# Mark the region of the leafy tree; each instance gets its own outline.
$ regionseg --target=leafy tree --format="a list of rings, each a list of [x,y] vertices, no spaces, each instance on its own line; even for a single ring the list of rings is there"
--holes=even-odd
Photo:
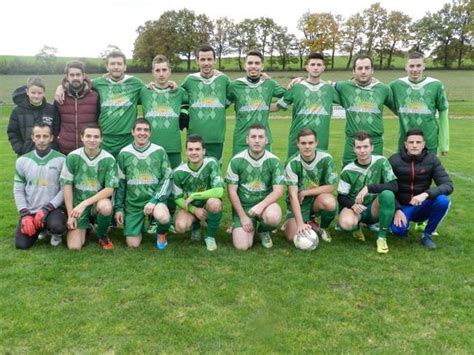
[[[362,16],[365,23],[366,24],[364,30],[366,38],[366,45],[365,52],[370,56],[377,45],[377,40],[382,39],[386,28],[387,16],[387,10],[383,8],[379,2],[373,4],[367,9],[362,12]],[[383,46],[381,53],[383,57]]]
[[[114,51],[121,51],[121,49],[117,46],[112,44],[108,44],[105,50],[101,52],[100,52],[99,56],[102,58],[106,58],[108,54]]]
[[[387,67],[390,68],[392,61],[393,55],[396,49],[398,44],[405,45],[407,44],[410,35],[409,32],[409,27],[411,22],[411,18],[407,15],[401,12],[397,11],[391,11],[388,17],[387,24],[387,30],[386,37],[389,44],[388,53]]]
[[[237,60],[239,66],[239,70],[242,70],[242,64],[241,59],[243,54],[248,51],[257,47],[256,37],[257,29],[255,20],[249,19],[244,19],[235,26],[233,30],[231,38],[232,38],[231,43],[232,47],[236,50],[237,56],[236,60]]]
[[[274,45],[279,54],[278,60],[283,70],[287,69],[286,68],[287,64],[289,64],[291,60],[291,53],[297,46],[297,39],[295,35],[289,33],[286,27],[277,26],[276,31],[272,35],[272,40],[274,43]]]
[[[433,15],[433,36],[438,45],[433,52],[435,62],[441,62],[444,68],[448,68],[456,58],[456,51],[451,46],[456,37],[456,32],[459,27],[459,25],[456,20],[452,15],[452,4],[445,4],[440,10]]]
[[[339,47],[342,42],[342,36],[341,29],[343,21],[343,17],[340,15],[333,15],[333,17],[334,21],[332,21],[329,28],[330,42],[328,49],[331,49],[331,69],[334,69],[335,59],[335,53],[337,48],[339,48]]]
[[[222,70],[221,59],[223,55],[231,54],[232,50],[231,44],[230,42],[231,34],[234,30],[234,22],[226,17],[221,17],[214,21],[214,30],[213,34],[211,38],[211,44],[215,50],[218,58],[218,66],[219,70]]]
[[[473,16],[474,4],[473,0],[453,0],[453,13],[454,21],[459,24],[458,33],[458,39],[455,44],[457,48],[456,47],[457,57],[457,65],[458,69],[461,68],[464,58],[467,54],[472,53],[472,48],[474,28]]]
[[[298,23],[300,28],[305,36],[305,44],[311,52],[323,52],[325,49],[330,47],[332,43],[332,37],[333,28],[337,27],[333,14],[327,13],[311,13],[307,12],[302,17]]]
[[[46,62],[53,61],[56,59],[56,54],[58,50],[57,48],[45,45],[40,49],[40,50],[36,56],[37,59],[42,60]]]
[[[264,57],[270,40],[271,34],[277,29],[277,25],[272,18],[265,17],[261,17],[255,20],[258,42],[257,44],[260,51]]]
[[[349,69],[351,64],[354,53],[360,50],[363,42],[362,36],[364,27],[364,20],[359,12],[347,19],[344,23],[342,27],[342,50],[348,54],[348,60],[346,64],[346,69]]]

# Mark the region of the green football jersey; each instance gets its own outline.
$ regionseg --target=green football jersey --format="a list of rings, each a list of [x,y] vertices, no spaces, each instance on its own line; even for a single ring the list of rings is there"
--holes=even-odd
[[[93,88],[99,93],[100,101],[100,113],[98,123],[102,131],[103,139],[102,147],[113,154],[120,152],[121,147],[122,148],[133,140],[130,133],[134,122],[137,116],[137,104],[140,96],[140,92],[144,85],[141,80],[132,76],[126,75],[123,79],[117,82],[105,77],[101,77],[93,80]],[[115,136],[126,136],[126,139],[120,139]]]
[[[292,156],[288,161],[285,168],[285,181],[288,186],[297,186],[299,191],[307,190],[326,185],[332,185],[336,183],[337,179],[337,175],[333,158],[329,153],[321,151],[317,151],[314,159],[310,162],[306,162],[301,156],[299,152]],[[303,200],[310,200],[314,198],[314,196],[308,196]]]
[[[91,197],[104,188],[114,188],[118,187],[117,171],[116,162],[112,155],[102,149],[98,155],[92,159],[88,157],[85,152],[85,148],[83,147],[71,152],[67,157],[60,178],[60,182],[64,185],[72,185],[73,189],[73,204],[74,206]]]
[[[140,93],[140,98],[143,110],[144,118],[151,124],[152,130],[149,142],[162,146],[167,153],[177,153],[181,152],[181,132],[179,126],[179,117],[182,103],[187,103],[187,94],[182,88],[178,88],[174,91],[168,88],[163,89],[157,88],[150,89],[143,87]]]
[[[383,120],[383,113],[384,105],[394,111],[393,95],[390,87],[379,82],[370,84],[364,87],[358,85],[351,81],[341,81],[336,83],[335,87],[340,96],[341,104],[346,111],[346,121],[345,132],[346,136],[352,137],[357,132],[363,130],[373,137],[379,136],[383,136],[384,131]]]
[[[269,79],[264,80],[262,79],[255,83],[251,82],[245,77],[232,81],[229,87],[228,99],[235,104],[236,117],[236,121],[233,138],[233,142],[234,146],[239,145],[246,145],[246,137],[250,126],[256,123],[259,123],[265,126],[269,143],[272,143],[272,137],[268,119],[269,119],[270,106],[273,97],[281,98],[285,94],[286,89],[280,86],[276,81]]]
[[[232,158],[229,164],[225,179],[226,184],[238,185],[237,192],[241,203],[243,207],[251,207],[262,201],[268,195],[273,191],[273,185],[285,185],[285,179],[282,165],[279,158],[267,150],[260,159],[256,160],[251,157],[248,150],[239,153]]]
[[[116,210],[141,210],[149,202],[155,203],[164,202],[168,199],[171,191],[171,182],[172,172],[165,149],[157,145],[150,143],[142,149],[137,148],[134,144],[129,145],[122,149],[117,157],[118,173],[120,184],[116,196]]]
[[[392,90],[396,108],[399,117],[400,129],[399,145],[403,144],[407,130],[417,127],[423,130],[426,146],[430,150],[436,149],[438,145],[438,136],[439,126],[436,117],[436,111],[444,111],[448,109],[448,102],[444,86],[441,81],[430,77],[425,78],[419,82],[416,83],[409,81],[408,76],[394,81],[389,84]],[[441,142],[442,146],[447,144],[445,142]],[[449,135],[445,134],[446,138]]]
[[[366,166],[362,166],[355,161],[345,166],[342,171],[341,174],[338,187],[338,193],[342,195],[347,195],[350,199],[354,200],[360,191],[366,186],[372,184],[378,184],[390,182],[397,179],[389,162],[385,157],[378,155],[372,155],[372,162]],[[377,194],[369,194],[364,197],[363,205],[369,205],[377,196]]]
[[[225,138],[226,122],[225,109],[228,104],[226,96],[230,80],[226,75],[219,73],[209,78],[202,77],[200,73],[195,73],[187,76],[182,85],[188,94],[189,98],[189,123],[188,134],[197,134],[201,135],[206,143],[223,143]]]
[[[173,197],[175,200],[181,198],[187,199],[193,192],[200,192],[219,187],[224,187],[224,183],[221,174],[219,162],[215,158],[209,157],[205,157],[203,163],[199,169],[195,171],[190,168],[188,163],[183,163],[173,171]]]
[[[340,104],[339,95],[332,85],[322,82],[318,84],[312,84],[305,80],[295,85],[289,90],[285,94],[278,102],[278,106],[286,110],[289,105],[293,104],[292,117],[288,142],[290,156],[297,152],[296,140],[298,132],[304,128],[308,128],[312,129],[317,133],[318,139],[318,149],[328,150],[330,125],[330,121],[333,110],[333,103]]]

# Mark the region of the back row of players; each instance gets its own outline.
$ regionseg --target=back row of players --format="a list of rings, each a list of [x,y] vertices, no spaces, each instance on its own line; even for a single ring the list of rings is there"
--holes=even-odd
[[[436,153],[439,129],[434,114],[439,110],[442,154],[448,151],[447,126],[447,102],[442,84],[437,80],[423,77],[423,58],[416,54],[409,57],[407,64],[408,77],[391,84],[392,89],[373,78],[372,59],[362,55],[354,60],[354,79],[330,85],[321,81],[320,76],[325,67],[321,54],[310,54],[307,64],[308,78],[295,84],[287,91],[271,79],[262,77],[263,59],[259,52],[249,52],[246,58],[247,77],[230,82],[226,76],[213,69],[215,55],[211,47],[201,47],[197,56],[201,72],[187,77],[181,88],[170,89],[170,66],[165,57],[157,56],[153,62],[154,85],[147,88],[136,78],[125,75],[125,57],[120,53],[111,53],[107,59],[108,74],[92,82],[93,91],[80,63],[69,63],[63,84],[58,91],[58,109],[61,115],[61,123],[53,115],[27,115],[45,110],[44,87],[39,79],[34,80],[15,97],[27,97],[26,103],[16,100],[18,107],[12,112],[8,132],[14,150],[20,155],[32,149],[35,139],[30,138],[33,124],[43,121],[52,128],[51,140],[57,137],[62,151],[67,153],[83,142],[85,147],[68,155],[68,160],[83,162],[70,163],[84,173],[86,165],[98,167],[99,157],[107,153],[97,145],[102,139],[102,147],[117,157],[120,183],[116,198],[116,220],[125,223],[125,235],[130,246],[139,246],[141,239],[141,230],[145,214],[153,214],[158,221],[158,248],[166,247],[166,231],[170,218],[168,209],[160,204],[169,193],[171,168],[175,169],[175,180],[182,170],[195,178],[204,167],[220,166],[211,158],[202,158],[200,166],[193,165],[190,146],[196,145],[209,156],[221,161],[225,128],[225,107],[234,101],[237,118],[233,144],[233,157],[227,175],[229,197],[233,207],[233,244],[240,249],[247,249],[252,245],[254,228],[259,230],[263,246],[271,247],[270,231],[282,214],[276,202],[281,195],[284,183],[282,171],[264,184],[261,180],[274,176],[252,168],[268,168],[266,161],[278,160],[261,142],[272,143],[268,117],[270,111],[294,105],[288,145],[288,158],[297,152],[299,140],[310,136],[315,142],[317,133],[321,150],[316,154],[314,144],[312,151],[320,160],[328,146],[329,128],[333,102],[341,104],[346,110],[347,119],[344,164],[360,159],[353,139],[361,129],[368,132],[374,151],[381,155],[383,142],[382,112],[385,104],[400,116],[401,139],[405,141],[406,131],[415,126],[421,128],[429,150]],[[98,234],[103,248],[111,248],[111,242],[105,235],[113,210],[109,197],[116,186],[109,186],[97,177],[78,184],[74,183],[74,169],[67,162],[63,171],[64,197],[68,214],[68,246],[76,249],[81,247],[85,239],[86,209],[97,209]],[[216,249],[214,236],[219,224],[222,207],[223,186],[194,187],[188,191],[175,184],[175,190],[183,194],[176,201],[179,208],[175,227],[179,233],[192,228],[193,238],[198,239],[198,220],[207,220],[208,230],[205,240],[209,250]],[[321,211],[323,239],[330,239],[326,229],[336,214],[336,202],[330,193],[335,182],[334,163],[329,174],[312,183],[326,187],[311,196],[321,195],[320,204],[316,210]],[[17,246],[29,246],[36,236],[18,244],[22,230],[37,233],[53,206],[22,207],[16,204],[22,216],[17,233]],[[189,103],[188,141],[186,146],[189,163],[181,165],[179,121],[183,103]],[[125,203],[129,192],[150,184],[159,190],[148,190],[150,200],[143,206]],[[155,176],[143,166],[151,163],[147,151],[152,146],[154,155],[166,155],[160,160],[164,175]],[[288,238],[309,227],[297,218],[285,224]],[[384,236],[388,228],[381,227],[377,243],[379,252],[388,252]],[[23,185],[32,186],[17,168],[15,196]],[[94,114],[99,116],[98,122],[102,132],[96,128],[83,129]],[[87,151],[89,130],[94,130],[96,150]],[[145,120],[138,125],[136,106],[139,101],[143,107]],[[241,188],[241,178],[232,165],[247,165],[240,173],[247,175]],[[301,203],[304,199],[303,186],[297,183],[296,200]],[[94,192],[94,197],[76,197],[78,185],[81,191]],[[292,192],[290,187],[290,214],[299,208],[299,203],[291,203]],[[355,206],[350,208],[360,221],[363,212]],[[42,157],[36,148],[29,159],[33,161]],[[252,155],[252,140],[262,150]],[[283,98],[275,105],[270,105],[274,96]],[[352,206],[365,199],[364,195],[353,200]],[[349,207],[348,201],[339,201],[341,207]],[[342,212],[339,224],[346,230]],[[249,217],[258,218],[258,229]],[[113,185],[114,175],[110,173],[109,185]],[[195,207],[196,199],[204,202]],[[212,169],[217,182],[219,175]],[[40,196],[36,190],[31,196]],[[65,93],[65,101],[59,97]]]

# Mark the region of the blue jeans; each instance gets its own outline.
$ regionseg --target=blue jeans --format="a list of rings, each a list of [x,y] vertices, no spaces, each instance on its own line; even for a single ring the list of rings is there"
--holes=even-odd
[[[423,234],[431,235],[436,229],[446,215],[450,205],[450,201],[446,195],[439,195],[434,199],[426,199],[420,206],[402,205],[402,211],[405,215],[407,220],[407,224],[401,227],[398,227],[392,223],[391,228],[393,234],[398,235],[407,235],[410,221],[421,222],[428,220],[428,223]]]

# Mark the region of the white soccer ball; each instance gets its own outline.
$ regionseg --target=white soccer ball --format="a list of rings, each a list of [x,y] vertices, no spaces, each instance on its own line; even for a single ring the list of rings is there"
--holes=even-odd
[[[311,229],[304,232],[305,233],[297,234],[295,235],[293,240],[296,247],[297,248],[303,250],[312,250],[316,249],[319,243],[319,239],[318,236],[314,230]]]

